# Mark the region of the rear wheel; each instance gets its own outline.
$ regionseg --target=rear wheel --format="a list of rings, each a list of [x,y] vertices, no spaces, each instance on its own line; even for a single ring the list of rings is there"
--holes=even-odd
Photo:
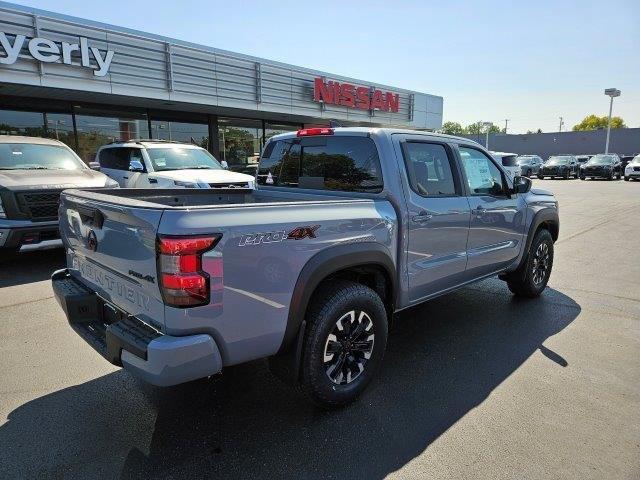
[[[388,328],[386,311],[382,301],[375,291],[366,286],[354,282],[338,280],[321,284],[307,314],[308,330],[305,338],[301,369],[303,389],[315,403],[324,408],[335,408],[352,402],[361,394],[377,372],[381,364],[385,353]]]
[[[532,242],[524,264],[518,271],[514,272],[506,279],[509,290],[517,296],[532,298],[539,296],[545,289],[551,273],[553,262],[554,248],[553,239],[549,231],[545,229],[542,229],[537,231]]]

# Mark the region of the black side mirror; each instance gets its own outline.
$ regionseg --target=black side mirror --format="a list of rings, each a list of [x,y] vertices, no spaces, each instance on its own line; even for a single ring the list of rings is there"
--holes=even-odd
[[[515,176],[513,180],[513,193],[517,194],[520,193],[525,193],[529,192],[532,186],[532,182],[529,178],[522,176]]]

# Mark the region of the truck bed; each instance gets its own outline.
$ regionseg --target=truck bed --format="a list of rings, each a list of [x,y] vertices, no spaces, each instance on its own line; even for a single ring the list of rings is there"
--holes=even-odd
[[[280,204],[284,203],[293,204],[325,202],[365,202],[371,200],[331,194],[309,194],[300,192],[282,191],[278,190],[270,191],[265,190],[259,191],[240,189],[236,191],[228,189],[115,189],[106,191],[102,189],[88,189],[86,190],[66,190],[66,195],[71,197],[84,198],[116,205],[139,208],[156,208],[160,207],[176,209],[191,208],[206,208],[214,206],[231,206],[255,204]]]

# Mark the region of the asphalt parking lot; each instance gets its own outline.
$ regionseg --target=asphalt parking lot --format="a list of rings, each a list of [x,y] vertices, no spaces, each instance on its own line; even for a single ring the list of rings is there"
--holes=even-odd
[[[0,473],[1,478],[384,478],[516,478],[635,479],[640,477],[640,219],[640,186],[635,182],[535,180],[533,185],[554,191],[560,202],[561,229],[549,288],[539,300],[516,301],[500,280],[488,280],[402,313],[391,336],[382,373],[358,403],[337,412],[322,412],[270,375],[263,361],[233,368],[217,380],[168,389],[145,386],[122,370],[110,366],[70,330],[52,294],[48,278],[51,271],[64,265],[61,251],[30,254],[0,266]]]

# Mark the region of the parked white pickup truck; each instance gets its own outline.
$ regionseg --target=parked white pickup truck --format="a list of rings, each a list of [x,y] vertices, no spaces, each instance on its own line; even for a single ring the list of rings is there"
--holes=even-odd
[[[105,145],[98,150],[96,158],[99,163],[101,172],[118,182],[122,188],[254,188],[254,177],[241,173],[225,170],[221,165],[207,150],[195,145],[157,140],[124,141]]]

